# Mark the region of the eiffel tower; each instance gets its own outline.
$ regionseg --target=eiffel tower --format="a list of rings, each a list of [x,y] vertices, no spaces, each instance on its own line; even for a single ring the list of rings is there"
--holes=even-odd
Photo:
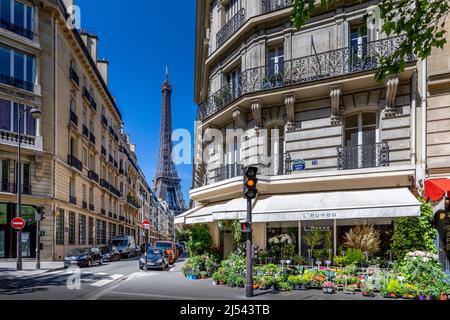
[[[181,187],[181,182],[171,156],[172,150],[172,143],[171,139],[172,131],[172,121],[171,102],[172,86],[169,82],[168,75],[168,69],[166,66],[166,78],[162,85],[162,111],[160,135],[160,142],[158,164],[156,176],[154,180],[154,187],[156,191],[156,196],[160,199],[165,200],[168,204],[170,209],[174,212],[175,216],[180,214],[187,210]]]

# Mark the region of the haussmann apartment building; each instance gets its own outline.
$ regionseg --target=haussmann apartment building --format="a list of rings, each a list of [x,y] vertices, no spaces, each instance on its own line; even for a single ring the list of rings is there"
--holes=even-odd
[[[34,257],[37,248],[35,212],[40,212],[44,218],[41,223],[41,260],[61,260],[70,248],[106,244],[114,235],[133,235],[139,245],[144,241],[140,222],[145,219],[152,220],[152,228],[146,232],[148,239],[170,239],[172,235],[168,228],[173,215],[165,204],[156,198],[139,166],[136,154],[136,147],[125,132],[122,115],[108,87],[108,61],[97,58],[98,36],[71,27],[67,20],[67,8],[74,3],[70,0],[1,0],[0,13],[0,258],[16,258],[16,237],[10,226],[10,221],[16,214],[17,187],[22,191],[22,206],[21,215],[26,221],[26,226],[22,233],[22,253],[24,257]],[[17,153],[20,129],[21,147],[21,179],[17,182]],[[30,110],[37,108],[42,112],[39,119],[32,118]]]
[[[195,98],[198,108],[196,135],[196,163],[190,196],[194,204],[191,210],[175,219],[177,226],[207,223],[215,246],[226,256],[233,250],[232,234],[226,221],[246,219],[246,201],[242,196],[242,168],[251,165],[259,167],[258,197],[253,201],[253,240],[259,249],[266,249],[270,238],[282,234],[289,234],[301,255],[308,257],[311,253],[302,237],[316,227],[332,235],[327,249],[329,258],[339,253],[344,234],[358,224],[372,224],[380,231],[382,253],[390,247],[388,233],[393,227],[393,218],[420,215],[420,204],[416,197],[425,187],[425,180],[438,177],[444,180],[450,176],[449,122],[450,118],[449,82],[450,60],[449,45],[443,50],[435,50],[427,62],[409,56],[404,72],[379,84],[373,79],[381,57],[389,54],[399,46],[404,36],[388,37],[380,31],[382,24],[380,20],[371,21],[366,34],[360,34],[358,30],[369,7],[379,1],[337,1],[334,7],[322,10],[317,0],[318,10],[299,32],[291,22],[292,0],[197,0]],[[199,162],[205,149],[208,161]],[[223,133],[223,140],[214,137],[217,132]],[[226,135],[227,130],[237,134],[230,137]]]

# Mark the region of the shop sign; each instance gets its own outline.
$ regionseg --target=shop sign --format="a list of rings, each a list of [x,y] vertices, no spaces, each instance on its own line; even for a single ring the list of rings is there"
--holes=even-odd
[[[293,167],[292,165],[293,171],[304,171],[306,168],[305,161],[302,159],[297,159],[293,161]]]
[[[309,213],[303,213],[303,220],[307,220],[324,219],[334,219],[337,217],[337,213],[335,212],[311,212]]]

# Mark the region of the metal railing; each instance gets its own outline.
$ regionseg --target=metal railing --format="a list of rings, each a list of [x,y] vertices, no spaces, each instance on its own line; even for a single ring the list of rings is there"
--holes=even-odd
[[[95,136],[91,131],[89,134],[89,139],[91,143],[95,145],[96,144],[96,140]]]
[[[109,185],[110,186],[108,182],[104,179],[100,179],[100,185],[106,189],[110,190],[109,189]]]
[[[74,196],[69,196],[69,202],[72,204],[76,205],[77,203],[77,198]]]
[[[389,166],[389,147],[387,142],[381,142],[381,143],[362,145],[339,147],[337,149],[338,156],[337,157],[337,166],[338,170],[342,170],[364,168],[368,168]]]
[[[93,204],[89,204],[89,211],[93,211],[91,212],[95,211],[95,206]]]
[[[9,193],[17,193],[17,185],[16,183],[2,182],[4,183],[0,183],[0,192]],[[21,184],[20,186],[21,194],[28,195],[32,195],[32,188],[31,184]]]
[[[75,168],[76,169],[80,171],[82,171],[82,162],[77,158],[73,155],[68,154],[68,164]]]
[[[107,128],[108,126],[108,122],[105,116],[106,115],[101,115],[101,120],[103,125]]]
[[[94,171],[93,170],[89,170],[88,174],[88,178],[98,183],[99,182],[99,178],[98,174]]]
[[[199,106],[199,112],[200,120],[203,120],[218,112],[242,96],[247,94],[281,88],[304,83],[347,75],[376,69],[379,65],[382,58],[390,55],[398,49],[406,36],[396,36],[350,47],[333,50],[286,61],[282,64],[276,65],[264,66],[248,69],[242,72],[235,81],[227,84],[212,94],[203,102]],[[415,56],[407,56],[407,63],[415,60]]]
[[[217,33],[216,38],[216,48],[218,48],[224,44],[245,22],[246,17],[244,8],[241,8]]]
[[[8,75],[1,73],[0,74],[0,83],[13,86],[27,91],[33,92],[34,90],[34,84],[30,82],[12,77]]]
[[[70,68],[70,80],[72,80],[78,87],[79,85],[79,77],[76,71],[71,67]]]
[[[274,11],[285,8],[292,5],[292,0],[262,0],[261,3],[261,13],[266,13]]]
[[[7,30],[27,38],[31,40],[33,40],[34,36],[34,32],[33,31],[12,23],[11,22],[4,19],[0,19],[0,27]]]
[[[82,129],[82,134],[87,138],[89,138],[89,130],[87,126],[83,124]]]
[[[70,122],[74,124],[76,126],[78,126],[78,117],[71,109],[70,112]]]
[[[87,209],[88,207],[87,202],[86,201],[82,201],[82,207],[83,209]]]
[[[105,156],[106,158],[106,152],[107,154],[106,150],[107,149],[103,146],[101,146],[101,154]]]

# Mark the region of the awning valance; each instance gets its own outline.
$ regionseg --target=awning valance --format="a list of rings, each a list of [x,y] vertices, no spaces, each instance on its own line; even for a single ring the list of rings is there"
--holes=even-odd
[[[450,179],[429,179],[425,181],[425,200],[427,201],[429,200],[438,201],[448,194],[450,194]]]
[[[253,222],[286,221],[317,220],[349,219],[356,218],[375,218],[409,216],[416,216],[420,215],[420,203],[407,188],[397,188],[393,189],[384,189],[353,191],[326,192],[318,193],[291,194],[275,195],[265,197],[258,200],[253,210]]]
[[[198,206],[193,208],[192,208],[181,214],[175,217],[174,222],[176,224],[184,224],[185,222],[185,218],[186,216],[195,212],[202,208],[202,206]]]
[[[253,205],[253,212],[252,216],[253,222],[268,222],[314,220],[352,219],[389,218],[405,216],[420,216],[420,203],[407,188],[392,188],[390,189],[383,189],[352,191],[344,191],[312,193],[279,194],[262,196]],[[246,216],[246,199],[237,198],[228,201],[206,205],[185,216],[185,224],[205,223],[222,220],[244,220]]]

